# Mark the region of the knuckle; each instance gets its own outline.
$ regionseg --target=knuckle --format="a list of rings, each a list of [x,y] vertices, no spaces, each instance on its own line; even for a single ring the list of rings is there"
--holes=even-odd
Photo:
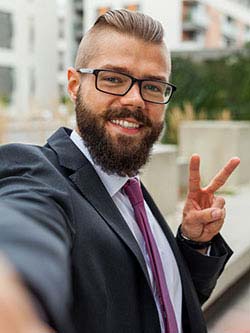
[[[199,217],[198,219],[196,212],[192,211],[186,214],[184,220],[185,218],[185,222],[187,225],[191,225],[198,222],[196,221],[199,221]]]
[[[218,195],[217,199],[224,207],[225,204],[225,199],[223,197],[219,196]]]
[[[213,202],[213,204],[219,208],[223,209],[225,205],[225,203],[226,203],[224,198],[220,196],[215,196]]]
[[[186,224],[190,224],[192,221],[192,216],[189,215],[191,214],[185,214],[184,219]]]

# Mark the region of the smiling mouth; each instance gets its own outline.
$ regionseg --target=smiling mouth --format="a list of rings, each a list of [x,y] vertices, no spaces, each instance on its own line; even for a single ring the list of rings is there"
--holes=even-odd
[[[140,124],[132,122],[127,120],[111,119],[110,122],[123,128],[128,129],[138,129],[142,126]]]

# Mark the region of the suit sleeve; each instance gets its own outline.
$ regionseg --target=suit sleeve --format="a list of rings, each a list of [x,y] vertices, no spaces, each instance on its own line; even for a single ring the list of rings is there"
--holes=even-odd
[[[180,241],[177,236],[177,242],[189,269],[191,276],[193,282],[201,304],[202,304],[208,299],[212,292],[215,287],[217,280],[222,272],[227,262],[233,253],[229,246],[219,234],[214,237],[210,253],[210,256],[204,255],[193,249],[185,243]]]
[[[71,331],[68,326],[71,300],[71,292],[70,251],[72,244],[72,229],[70,221],[70,201],[63,189],[57,189],[49,184],[50,178],[49,169],[45,168],[46,163],[36,156],[30,153],[21,147],[17,148],[8,147],[0,150],[0,250],[12,264],[29,290],[33,298],[50,325],[58,328],[63,332]]]

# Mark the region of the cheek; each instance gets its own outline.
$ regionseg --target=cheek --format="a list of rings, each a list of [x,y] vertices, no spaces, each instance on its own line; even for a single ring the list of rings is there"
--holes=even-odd
[[[165,118],[165,114],[164,107],[159,106],[161,107],[157,108],[153,109],[155,110],[151,110],[149,116],[152,122],[154,123],[154,122],[158,123],[159,122],[163,122]]]
[[[101,113],[106,110],[113,106],[114,101],[114,97],[111,95],[106,94],[98,91],[97,90],[95,91],[84,92],[83,94],[83,97],[87,105],[89,105],[90,108],[94,110],[98,113]]]

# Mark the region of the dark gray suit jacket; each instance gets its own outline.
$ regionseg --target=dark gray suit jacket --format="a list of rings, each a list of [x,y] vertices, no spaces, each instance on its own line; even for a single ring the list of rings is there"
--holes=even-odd
[[[70,130],[61,128],[50,138],[44,147],[16,144],[2,146],[0,150],[0,248],[8,257],[22,277],[40,308],[41,314],[59,332],[96,333],[160,333],[159,320],[144,260],[139,248],[127,225],[92,166],[70,139]],[[200,306],[209,296],[225,264],[232,252],[220,236],[216,237],[213,246],[214,257],[205,257],[184,244],[178,244],[168,226],[146,190],[144,188],[144,197],[160,225],[173,250],[180,272],[183,289],[183,328],[185,333],[202,333],[206,330]]]

